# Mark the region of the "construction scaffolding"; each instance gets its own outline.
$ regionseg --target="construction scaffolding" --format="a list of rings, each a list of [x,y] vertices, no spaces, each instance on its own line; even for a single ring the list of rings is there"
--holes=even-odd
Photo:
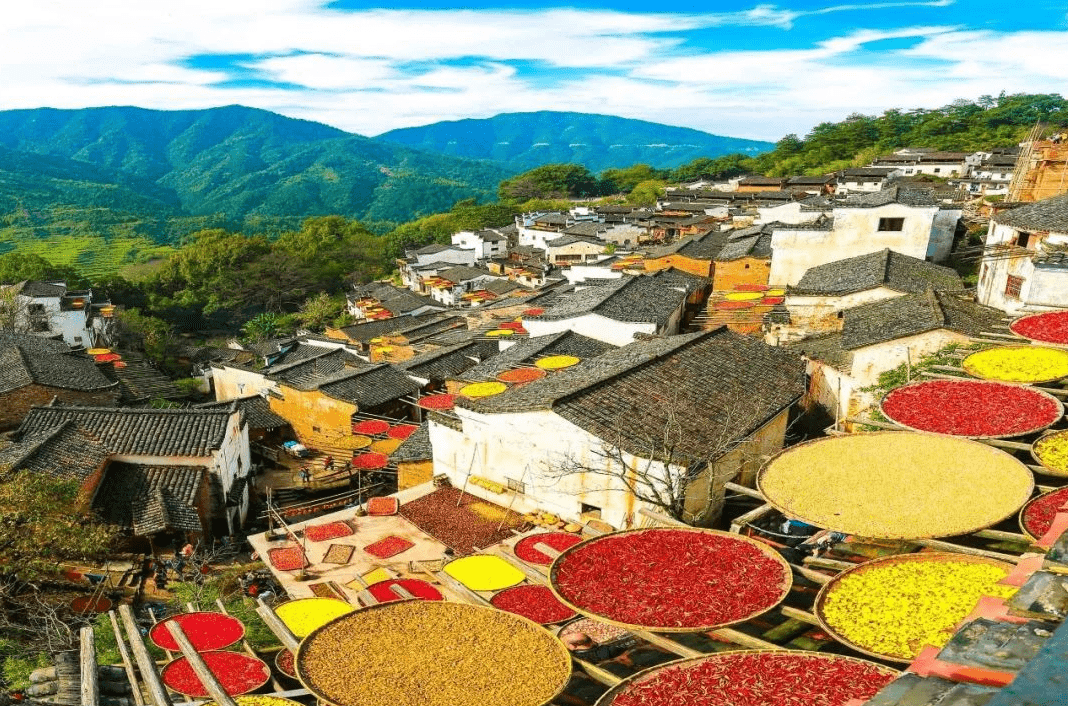
[[[1023,143],[1006,199],[1010,202],[1032,202],[1042,200],[1068,192],[1068,130],[1037,123],[1032,129],[1025,143]]]

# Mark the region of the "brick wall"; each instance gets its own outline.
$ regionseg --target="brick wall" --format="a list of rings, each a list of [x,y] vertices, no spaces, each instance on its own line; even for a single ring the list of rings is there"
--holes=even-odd
[[[117,387],[103,391],[87,392],[76,391],[35,384],[32,384],[0,395],[0,431],[8,430],[18,427],[31,407],[46,405],[55,397],[59,403],[87,406],[117,406],[120,393]]]

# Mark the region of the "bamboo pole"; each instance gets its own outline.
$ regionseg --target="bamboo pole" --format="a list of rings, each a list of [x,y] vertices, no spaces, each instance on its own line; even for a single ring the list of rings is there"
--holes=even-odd
[[[1019,556],[962,546],[948,542],[932,539],[922,539],[920,540],[914,540],[916,544],[938,550],[984,557],[1016,564],[1019,560]]]
[[[216,677],[210,670],[202,657],[193,646],[181,627],[178,621],[172,620],[167,623],[168,631],[178,644],[183,655],[207,692],[214,699],[216,706],[237,706],[235,702],[222,686]]]
[[[80,684],[81,706],[98,706],[99,699],[98,668],[94,640],[94,629],[90,626],[85,626],[80,629]]]
[[[787,606],[782,606],[780,609],[780,613],[785,617],[807,623],[812,625],[819,626],[820,624],[815,615],[806,611]]]
[[[729,481],[726,482],[724,487],[729,490],[763,501],[767,501],[762,493],[758,490],[750,488]]]
[[[241,641],[243,650],[251,657],[258,658],[257,655],[247,640],[243,637]],[[275,677],[273,671],[272,671],[270,680],[273,692],[282,690],[282,686]],[[230,615],[221,598],[216,598],[215,603],[222,614],[226,615]]]
[[[664,650],[672,653],[684,658],[688,658],[704,656],[705,653],[692,649],[670,639],[645,630],[635,630],[631,632],[639,638]]]
[[[610,688],[615,686],[623,681],[621,678],[594,664],[585,660],[572,656],[572,660],[588,675],[593,679],[601,684]]]
[[[132,695],[136,706],[144,706],[144,701],[143,697],[125,640],[123,639],[114,610],[110,610],[108,614],[119,653],[129,682],[131,686]]]
[[[802,561],[803,565],[832,570],[838,572],[854,568],[856,564],[848,562],[816,557],[804,557]]]
[[[271,631],[279,640],[285,648],[296,654],[299,648],[299,640],[277,615],[271,607],[260,597],[256,599],[258,604],[256,610],[257,613]]]
[[[973,536],[981,538],[1012,542],[1031,544],[1033,540],[1024,534],[985,529],[973,532]]]
[[[741,646],[753,649],[772,650],[783,650],[784,648],[775,644],[746,634],[731,628],[721,628],[708,633],[713,636]]]
[[[828,575],[800,566],[794,564],[790,564],[791,569],[796,573],[809,580],[822,585],[828,583],[833,579]]]
[[[136,660],[142,677],[148,689],[155,706],[172,706],[172,702],[156,670],[156,665],[147,650],[142,639],[131,608],[128,604],[119,605],[119,614],[122,619],[132,651]]]

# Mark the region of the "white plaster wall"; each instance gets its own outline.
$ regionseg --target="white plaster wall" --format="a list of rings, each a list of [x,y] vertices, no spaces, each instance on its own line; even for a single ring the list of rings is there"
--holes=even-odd
[[[823,330],[827,329],[826,320],[829,316],[837,321],[837,313],[861,305],[901,296],[901,293],[882,286],[871,289],[839,296],[808,296],[788,295],[784,302],[790,314],[792,324],[800,326],[816,326]]]
[[[613,270],[609,267],[602,267],[594,265],[582,264],[577,263],[572,265],[566,270],[562,271],[563,276],[567,279],[570,284],[582,283],[589,279],[617,279],[622,278],[624,274],[622,270]]]
[[[415,257],[418,265],[422,265],[434,262],[445,262],[457,265],[464,265],[473,266],[478,258],[478,251],[471,249],[466,249],[450,248],[450,249],[431,254],[416,254]]]
[[[275,384],[260,373],[223,365],[217,364],[212,366],[212,376],[214,381],[216,401],[225,401],[249,396],[253,394],[264,394],[267,390],[276,389]]]
[[[940,329],[853,350],[853,363],[850,375],[855,381],[858,388],[868,387],[877,383],[880,374],[904,364],[911,356],[911,361],[914,365],[923,356],[932,354],[953,343],[964,344],[968,342],[968,337],[945,329]]]
[[[524,319],[524,326],[532,337],[545,335],[570,330],[595,339],[619,346],[634,342],[635,333],[657,334],[656,323],[625,323],[606,318],[598,314],[591,313],[569,319],[555,320],[541,320],[530,318]]]
[[[959,209],[939,209],[935,214],[932,222],[926,256],[934,262],[941,262],[946,260],[951,253],[957,225],[963,212]]]
[[[1068,308],[1068,267],[1056,267],[1042,266],[1034,268],[1026,298],[1027,305],[1034,307]]]
[[[800,224],[813,222],[823,215],[823,211],[803,211],[800,202],[796,201],[776,206],[766,207],[757,207],[758,215],[756,224],[779,222],[786,224]]]

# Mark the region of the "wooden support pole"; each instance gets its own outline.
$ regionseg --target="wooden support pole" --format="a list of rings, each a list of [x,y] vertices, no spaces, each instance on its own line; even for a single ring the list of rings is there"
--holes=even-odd
[[[250,657],[259,658],[247,640],[243,637],[241,641],[243,649]],[[282,685],[275,677],[272,670],[271,679],[271,686],[273,691],[282,691]],[[225,615],[230,615],[224,604],[221,598],[216,598],[215,603],[221,613]]]
[[[653,645],[684,658],[698,657],[704,655],[705,653],[689,648],[675,641],[649,631],[641,630],[634,630],[633,634],[643,640]]]
[[[815,615],[806,611],[787,606],[780,606],[780,613],[785,617],[807,623],[816,626],[821,625]]]
[[[171,651],[164,649],[167,659],[167,661],[171,661],[174,659],[174,655]],[[153,622],[153,625],[157,625],[159,622],[154,613],[149,610],[149,613]]]
[[[390,591],[396,596],[401,599],[406,600],[414,599],[416,597],[402,586],[395,584],[390,586]]]
[[[686,526],[685,524],[673,518],[658,512],[643,507],[638,510],[639,514],[640,514],[655,522],[659,522],[663,525],[670,526]]]
[[[203,658],[192,645],[177,620],[167,621],[167,627],[171,635],[179,645],[181,651],[195,674],[205,689],[215,702],[216,706],[237,706],[235,702],[222,686],[216,677],[210,670]]]
[[[257,604],[256,612],[285,648],[296,654],[299,648],[299,640],[277,615],[271,607],[266,604],[266,602],[260,596],[257,600]]]
[[[994,447],[1009,450],[1030,451],[1032,445],[998,439],[978,439],[982,442]]]
[[[356,574],[353,579],[360,585],[362,590],[357,593],[357,600],[365,606],[378,605],[378,600],[367,590],[368,584],[364,578],[358,574]]]
[[[892,430],[904,430],[904,427],[891,423],[879,421],[856,418],[847,418],[843,421],[850,423],[871,426],[879,429]]]
[[[123,637],[114,610],[109,611],[109,617],[118,650],[129,682],[131,686],[131,690],[135,706],[144,706],[144,702],[137,676],[132,663],[130,655]]]
[[[775,644],[746,634],[737,630],[729,628],[722,628],[709,632],[710,635],[747,648],[767,650],[783,650],[784,648]]]
[[[914,540],[918,545],[942,551],[952,552],[984,557],[1016,564],[1015,563],[1019,560],[1019,556],[967,547],[943,541],[931,539]]]
[[[142,639],[131,608],[128,604],[119,605],[119,613],[126,631],[128,640],[138,665],[141,676],[147,687],[152,700],[156,706],[172,706],[172,702],[156,670],[156,665],[147,650]]]
[[[81,627],[80,634],[80,682],[81,706],[98,706],[99,702],[98,668],[95,647],[94,630],[91,626]]]
[[[478,605],[491,606],[491,602],[477,593],[469,589],[461,583],[443,571],[440,572],[430,572],[438,581],[458,597],[466,602]]]
[[[734,519],[731,524],[730,531],[736,533],[740,534],[743,528],[754,521],[775,510],[774,506],[770,504],[764,504]]]
[[[498,546],[489,548],[489,552],[501,558],[525,574],[528,579],[535,583],[544,583],[547,572],[547,567],[536,567],[529,565],[513,555],[508,553]]]
[[[758,490],[754,489],[728,481],[724,484],[726,489],[766,502],[766,499],[762,493]]]
[[[621,678],[590,662],[572,656],[573,661],[588,675],[593,679],[601,684],[610,688],[615,686],[622,682]]]
[[[816,557],[804,557],[802,561],[803,565],[832,570],[838,572],[853,568],[858,565],[850,562],[848,562]]]
[[[822,585],[828,583],[833,579],[828,575],[800,566],[793,564],[789,564],[792,570],[799,575],[809,580]]]
[[[1030,545],[1033,541],[1029,536],[1019,533],[1006,532],[995,530],[985,529],[974,532],[973,535],[980,538],[997,540],[1001,541],[1022,543]]]

